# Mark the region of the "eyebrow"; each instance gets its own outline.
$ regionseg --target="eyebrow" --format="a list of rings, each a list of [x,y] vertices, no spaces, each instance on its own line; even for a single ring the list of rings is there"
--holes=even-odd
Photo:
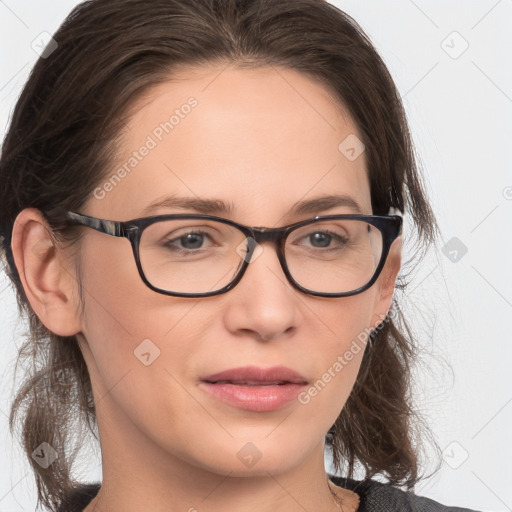
[[[233,202],[226,202],[219,199],[210,199],[194,197],[181,197],[171,196],[154,202],[149,205],[142,211],[142,215],[146,215],[151,213],[160,208],[177,208],[187,210],[193,210],[199,213],[213,215],[228,215],[233,214],[236,208]],[[291,209],[288,215],[311,214],[317,213],[337,207],[347,207],[352,209],[357,213],[362,213],[362,209],[355,199],[347,195],[327,195],[295,203]]]

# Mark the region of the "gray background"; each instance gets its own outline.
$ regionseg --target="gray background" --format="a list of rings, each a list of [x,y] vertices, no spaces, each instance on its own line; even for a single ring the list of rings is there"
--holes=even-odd
[[[417,485],[416,492],[444,503],[490,511],[512,510],[512,449],[510,439],[512,420],[512,385],[509,368],[512,357],[510,325],[512,310],[511,232],[512,224],[512,89],[511,52],[512,0],[449,1],[435,0],[353,0],[332,2],[356,19],[374,42],[393,75],[406,106],[417,149],[426,177],[427,188],[442,229],[444,250],[425,258],[415,275],[406,296],[406,311],[425,352],[416,373],[417,406],[430,424],[444,453],[441,471]],[[2,137],[13,107],[37,55],[34,47],[43,32],[53,33],[76,2],[72,0],[33,1],[21,0],[0,1],[0,130]],[[14,387],[13,374],[14,359],[24,325],[16,320],[14,296],[2,274],[0,278],[0,394],[0,512],[35,510],[35,488],[28,465],[7,431],[7,414]],[[100,479],[99,453],[85,453],[76,475],[84,480]]]

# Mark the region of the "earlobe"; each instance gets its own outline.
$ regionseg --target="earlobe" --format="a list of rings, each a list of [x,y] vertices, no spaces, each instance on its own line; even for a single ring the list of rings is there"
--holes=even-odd
[[[27,208],[20,212],[15,221],[13,228],[11,247],[15,264],[18,271],[23,288],[33,310],[40,320],[50,331],[62,336],[71,336],[80,331],[76,300],[76,279],[71,270],[64,265],[64,254],[57,244],[45,219],[39,210],[32,208]]]

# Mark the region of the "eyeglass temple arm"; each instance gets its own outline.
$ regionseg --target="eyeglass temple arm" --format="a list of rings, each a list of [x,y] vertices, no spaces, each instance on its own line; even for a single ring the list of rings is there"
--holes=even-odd
[[[393,206],[391,206],[388,211],[387,215],[392,216],[397,216],[401,218],[402,220],[399,227],[398,236],[402,235],[403,233],[403,218],[404,216],[400,209],[397,208]]]
[[[73,212],[67,211],[66,216],[70,223],[87,226],[100,232],[117,237],[123,237],[124,235],[122,228],[122,223],[118,221],[104,220]]]

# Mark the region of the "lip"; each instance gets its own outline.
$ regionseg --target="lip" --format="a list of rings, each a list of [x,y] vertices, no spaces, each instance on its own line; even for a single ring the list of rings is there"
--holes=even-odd
[[[284,366],[277,366],[269,368],[262,368],[254,366],[246,366],[227,370],[207,376],[201,379],[200,386],[207,392],[223,402],[242,409],[261,412],[279,409],[296,398],[299,393],[307,384],[307,380],[297,372]]]
[[[307,379],[297,372],[284,366],[276,366],[268,368],[263,368],[255,366],[244,366],[223,371],[204,377],[200,380],[213,383],[221,381],[230,381],[234,383],[249,382],[274,383],[282,383],[307,384]]]

